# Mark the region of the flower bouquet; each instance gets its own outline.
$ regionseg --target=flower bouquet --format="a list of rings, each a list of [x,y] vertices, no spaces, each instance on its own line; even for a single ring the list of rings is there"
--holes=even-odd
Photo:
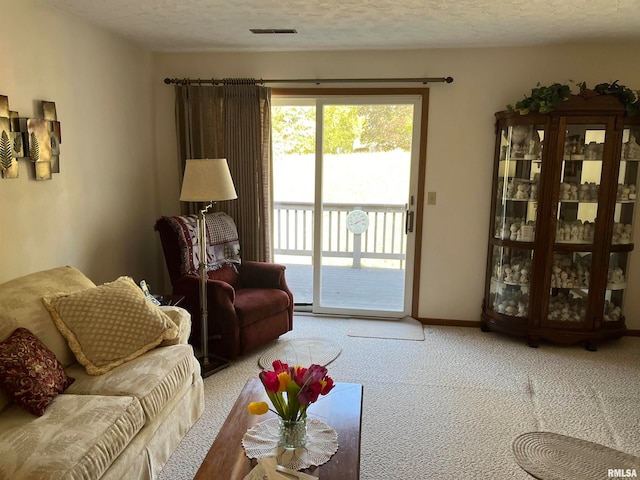
[[[324,366],[313,364],[308,368],[297,366],[291,366],[276,359],[273,363],[273,371],[264,370],[260,372],[259,377],[272,404],[272,410],[266,402],[251,402],[248,406],[249,413],[260,415],[270,410],[277,414],[280,418],[280,445],[286,448],[296,448],[304,445],[306,438],[306,425],[307,409],[309,405],[317,401],[320,395],[326,395],[333,389],[334,385],[332,378],[327,375],[327,370]]]

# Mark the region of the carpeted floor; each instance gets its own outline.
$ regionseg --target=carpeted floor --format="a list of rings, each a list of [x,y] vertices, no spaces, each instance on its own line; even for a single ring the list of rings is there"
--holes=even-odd
[[[347,331],[347,335],[353,337],[379,338],[386,339],[424,341],[424,330],[422,324],[417,320],[411,317],[403,317],[405,318],[388,320],[380,319],[362,319],[354,318],[350,320],[350,326]]]
[[[472,328],[424,326],[425,340],[421,342],[347,336],[349,320],[296,315],[293,331],[281,338],[323,337],[338,342],[342,348],[340,355],[327,367],[335,381],[362,383],[364,387],[361,458],[361,480],[399,479],[406,480],[531,479],[514,461],[511,442],[523,432],[549,431],[598,443],[640,457],[640,389],[639,384],[640,338],[626,338],[600,346],[598,352],[588,352],[582,347],[563,347],[546,344],[537,349],[529,348],[525,342]],[[259,372],[258,359],[271,348],[270,344],[205,380],[205,413],[188,433],[159,476],[161,480],[192,479],[246,380]]]

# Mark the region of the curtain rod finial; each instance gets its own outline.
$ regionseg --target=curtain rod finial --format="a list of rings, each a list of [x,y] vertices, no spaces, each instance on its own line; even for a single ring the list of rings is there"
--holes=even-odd
[[[172,80],[169,78],[165,78],[164,81],[165,85],[166,83],[167,85],[172,83]]]
[[[446,77],[445,80],[446,83],[451,83],[455,80],[451,77]]]

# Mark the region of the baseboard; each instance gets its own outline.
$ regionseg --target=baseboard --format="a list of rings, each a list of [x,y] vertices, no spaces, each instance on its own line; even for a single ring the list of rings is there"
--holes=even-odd
[[[447,319],[427,318],[421,317],[416,319],[425,325],[431,325],[452,326],[465,327],[480,328],[481,324],[480,321],[473,321],[457,320]],[[627,331],[624,336],[635,337],[640,337],[640,330],[633,329]]]
[[[448,319],[426,318],[418,318],[416,319],[425,325],[433,325],[450,326],[467,327],[480,328],[481,324],[480,321],[474,321],[456,320]]]

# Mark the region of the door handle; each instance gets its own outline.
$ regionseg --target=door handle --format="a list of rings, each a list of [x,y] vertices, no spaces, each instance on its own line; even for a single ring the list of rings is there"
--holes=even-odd
[[[414,211],[410,210],[407,210],[406,215],[405,232],[406,234],[411,233],[413,232],[414,216]]]

